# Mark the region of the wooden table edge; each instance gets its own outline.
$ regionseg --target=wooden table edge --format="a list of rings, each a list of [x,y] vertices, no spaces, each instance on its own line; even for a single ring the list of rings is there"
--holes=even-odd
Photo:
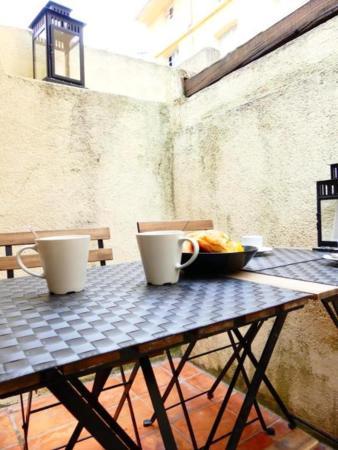
[[[310,282],[288,278],[271,275],[252,272],[242,271],[229,275],[230,278],[262,284],[265,284],[276,287],[312,294],[313,298],[320,300],[337,296],[338,294],[338,286]]]

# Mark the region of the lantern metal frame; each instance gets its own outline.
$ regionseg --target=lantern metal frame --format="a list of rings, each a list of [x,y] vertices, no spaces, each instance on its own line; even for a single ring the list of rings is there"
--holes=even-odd
[[[317,181],[317,224],[318,242],[318,246],[315,250],[325,250],[338,251],[338,240],[334,241],[323,240],[322,225],[322,213],[321,202],[324,200],[338,200],[338,164],[331,164],[331,179],[329,180]]]
[[[28,27],[32,30],[33,46],[33,75],[36,79],[36,57],[35,42],[44,30],[46,34],[46,75],[43,80],[75,86],[81,87],[85,87],[84,55],[83,34],[83,30],[85,23],[70,17],[71,9],[50,0],[43,9],[38,14]],[[55,68],[55,34],[53,33],[58,30],[72,36],[78,37],[79,51],[79,79],[75,79],[71,77],[61,75],[56,73]]]

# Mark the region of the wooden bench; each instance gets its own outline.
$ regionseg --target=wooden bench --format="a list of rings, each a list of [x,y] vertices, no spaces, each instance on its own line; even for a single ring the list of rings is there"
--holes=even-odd
[[[56,230],[38,231],[36,232],[39,237],[43,237],[65,235],[90,235],[91,241],[97,241],[97,249],[91,249],[89,252],[88,262],[100,262],[101,265],[105,265],[106,261],[113,260],[112,248],[104,248],[104,241],[110,239],[110,230],[107,226],[103,228],[76,229]],[[29,232],[22,232],[0,233],[0,247],[5,247],[5,256],[0,256],[0,272],[7,271],[7,278],[14,278],[14,270],[20,269],[16,261],[15,252],[16,254],[15,247],[18,246],[34,244],[35,242],[35,238],[32,232],[28,231]],[[33,254],[35,255],[26,255],[22,256],[24,264],[29,268],[36,268],[41,266],[39,255]]]

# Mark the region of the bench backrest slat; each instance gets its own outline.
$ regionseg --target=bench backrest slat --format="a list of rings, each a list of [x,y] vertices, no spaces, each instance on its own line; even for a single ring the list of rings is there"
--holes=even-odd
[[[171,230],[195,231],[212,229],[214,228],[213,221],[208,219],[209,220],[182,220],[164,221],[142,222],[137,222],[137,227],[139,232]]]
[[[61,235],[88,234],[91,236],[91,240],[105,240],[110,239],[110,231],[108,227],[103,228],[76,229],[58,230],[54,230],[36,231],[37,235],[40,237],[57,236]],[[33,233],[29,231],[30,232],[20,232],[4,233],[0,233],[0,246],[13,245],[27,245],[34,244],[35,241]]]

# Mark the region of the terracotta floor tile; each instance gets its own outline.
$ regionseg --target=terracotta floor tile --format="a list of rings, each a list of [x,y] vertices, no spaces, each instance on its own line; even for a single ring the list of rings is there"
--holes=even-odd
[[[205,441],[209,434],[211,428],[214,422],[214,420],[219,409],[219,405],[213,404],[212,406],[203,408],[196,410],[190,412],[190,418],[193,428],[195,431],[195,435],[199,446],[203,445]],[[226,413],[223,417],[216,433],[216,437],[219,437],[223,434],[228,432],[232,429],[235,422],[235,415],[231,413]],[[180,430],[182,434],[188,436],[188,430],[185,419],[182,418],[174,422],[175,427]]]
[[[201,373],[201,370],[196,366],[190,362],[186,362],[184,365],[183,369],[181,370],[180,377],[181,380],[185,380],[190,378]],[[164,361],[161,366],[168,371],[171,376],[172,372],[168,361]],[[180,358],[174,358],[173,361],[176,369],[180,361]]]
[[[32,414],[30,419],[29,430],[30,436],[38,436],[56,428],[61,427],[66,425],[75,427],[76,421],[74,417],[61,405],[58,406],[54,407],[47,410],[39,412]],[[20,430],[22,425],[21,418],[21,413],[17,412],[15,415],[15,422]]]
[[[195,386],[201,390],[201,391],[205,391],[211,388],[212,385],[215,379],[215,378],[210,375],[201,372],[196,375],[189,378],[189,383]],[[227,391],[227,386],[222,381],[218,386],[214,393],[214,398],[223,398]]]
[[[142,440],[142,450],[165,450],[159,430],[156,430],[146,436]],[[174,438],[176,443],[179,450],[191,450],[191,446],[190,442],[185,439],[177,429],[173,429]]]
[[[91,438],[78,443],[79,444],[76,444],[74,448],[77,450],[104,450],[104,449],[95,439]]]
[[[153,411],[146,403],[145,401],[139,398],[134,398],[132,402],[136,421],[138,428],[140,436],[148,434],[152,431],[157,428],[157,425],[150,427],[143,427],[143,421],[151,416]],[[129,405],[125,404],[122,410],[118,420],[119,425],[126,430],[127,433],[133,436],[133,428],[128,406]],[[108,409],[111,415],[114,415],[115,407]]]
[[[201,391],[197,388],[189,383],[181,382],[180,384],[181,390],[185,399],[191,397],[200,393]],[[176,386],[174,386],[165,403],[166,408],[167,407],[176,403],[180,401],[180,400]]]
[[[2,450],[22,450],[22,446],[20,445],[14,445],[16,446],[11,446],[7,447],[4,449]]]
[[[0,415],[0,449],[6,449],[10,446],[14,447],[15,446],[19,444],[16,434],[8,414],[4,413]]]
[[[132,393],[137,394],[135,395],[141,396],[145,394],[147,394],[147,390],[143,375],[142,370],[139,370],[131,389]],[[162,387],[167,385],[170,381],[171,377],[167,370],[164,369],[160,366],[155,366],[154,369],[155,376],[157,381],[158,385]]]
[[[73,425],[66,425],[62,427],[46,429],[46,433],[34,437],[34,435],[30,433],[29,446],[29,450],[49,450],[58,446],[65,445],[68,441],[72,431],[73,431],[74,427]]]
[[[273,443],[272,437],[264,432],[260,432],[249,439],[245,441],[238,446],[238,450],[261,450],[266,449],[269,445]]]
[[[313,449],[318,442],[318,441],[311,436],[306,433],[301,429],[297,428],[298,429],[291,430],[281,438],[274,441],[268,448],[270,450],[288,450],[309,449]]]
[[[275,435],[272,436],[273,439],[276,440],[281,438],[287,434],[290,430],[290,429],[287,422],[284,420],[280,418],[278,419],[269,425],[275,430]]]
[[[117,405],[119,402],[123,393],[124,389],[123,386],[111,389],[102,392],[99,397],[100,403],[107,409]]]

